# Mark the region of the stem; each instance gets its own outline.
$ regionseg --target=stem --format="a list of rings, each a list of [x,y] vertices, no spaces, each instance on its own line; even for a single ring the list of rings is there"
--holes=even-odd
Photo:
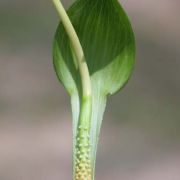
[[[77,63],[79,68],[81,78],[82,86],[83,96],[91,96],[91,84],[89,72],[85,59],[84,53],[78,37],[74,28],[63,6],[60,0],[52,0],[53,3],[60,17],[66,31],[66,33],[67,33],[73,48],[75,55],[77,59]]]
[[[52,0],[59,15],[61,19],[63,25],[70,40],[71,45],[73,50],[76,57],[77,63],[79,69],[81,80],[82,89],[82,93],[80,107],[80,112],[78,121],[77,132],[75,135],[76,140],[75,149],[75,157],[74,161],[75,165],[74,172],[74,180],[92,180],[93,178],[93,170],[91,156],[90,134],[91,125],[92,105],[92,97],[91,82],[88,67],[86,63],[84,53],[78,37],[74,28],[62,4],[59,0]]]

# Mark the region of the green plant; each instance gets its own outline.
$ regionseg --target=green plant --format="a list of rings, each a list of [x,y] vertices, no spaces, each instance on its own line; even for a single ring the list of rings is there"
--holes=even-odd
[[[73,180],[94,180],[97,144],[103,115],[105,109],[107,96],[115,93],[121,89],[127,82],[132,72],[134,66],[135,52],[135,44],[133,32],[127,16],[117,0],[78,0],[68,9],[67,14],[59,0],[52,0],[61,19],[61,21],[57,29],[54,41],[53,53],[54,65],[57,76],[71,97],[71,101],[73,117]]]

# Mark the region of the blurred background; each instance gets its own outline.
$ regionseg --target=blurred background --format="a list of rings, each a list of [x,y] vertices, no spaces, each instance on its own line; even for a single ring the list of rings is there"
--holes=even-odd
[[[67,180],[72,179],[72,151],[71,111],[69,97],[55,76],[52,63],[52,40],[59,20],[51,1],[4,0],[0,0],[0,180]],[[98,151],[96,180],[108,180],[112,179],[121,180],[180,180],[180,174],[180,60],[180,0],[121,0],[122,5],[127,11],[136,35],[137,47],[137,59],[135,71],[128,85],[118,94],[109,99],[102,128]],[[73,1],[63,0],[64,5],[68,7]]]

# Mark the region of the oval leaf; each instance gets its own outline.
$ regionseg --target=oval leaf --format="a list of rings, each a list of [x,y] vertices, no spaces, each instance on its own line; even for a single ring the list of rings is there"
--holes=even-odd
[[[92,145],[91,152],[91,160],[94,172],[97,143],[106,101],[107,94],[114,94],[124,86],[128,80],[132,72],[134,66],[135,52],[135,44],[134,35],[130,23],[126,14],[120,5],[117,0],[78,0],[72,5],[68,11],[68,14],[78,36],[84,52],[91,78],[92,90],[92,112],[91,123],[90,140]],[[54,66],[59,79],[71,96],[72,103],[73,117],[74,154],[75,157],[76,151],[75,145],[76,143],[77,127],[80,108],[81,86],[80,76],[73,50],[63,25],[60,22],[55,36],[53,53],[54,57]]]

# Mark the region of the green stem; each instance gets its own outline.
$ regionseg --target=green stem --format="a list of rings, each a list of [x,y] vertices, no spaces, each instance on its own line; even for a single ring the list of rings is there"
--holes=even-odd
[[[71,45],[73,50],[76,57],[77,63],[79,69],[81,80],[82,89],[82,93],[80,107],[80,111],[76,133],[75,137],[76,139],[75,147],[74,172],[74,180],[92,180],[93,176],[92,172],[93,172],[92,164],[91,159],[91,155],[90,134],[91,125],[92,105],[92,98],[91,81],[87,64],[86,63],[84,53],[78,37],[74,28],[62,4],[59,0],[52,0],[59,15],[61,19],[63,25],[70,40]]]
[[[92,96],[91,87],[91,82],[89,72],[85,59],[84,53],[78,37],[74,28],[63,6],[60,0],[52,0],[53,3],[61,19],[63,25],[69,38],[73,49],[76,57],[77,58],[77,62],[80,73],[82,84],[83,96]]]

